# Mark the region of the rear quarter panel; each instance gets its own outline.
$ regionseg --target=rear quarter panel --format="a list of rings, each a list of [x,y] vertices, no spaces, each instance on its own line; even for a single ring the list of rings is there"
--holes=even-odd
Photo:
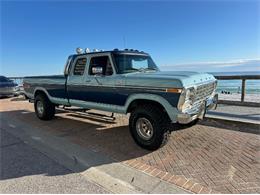
[[[61,75],[56,75],[52,76],[45,76],[25,77],[24,80],[24,84],[25,88],[24,89],[29,98],[34,98],[35,92],[38,90],[43,90],[49,94],[47,94],[50,98],[59,98],[63,99],[67,98],[66,87],[65,82],[66,84],[66,80],[65,76]]]

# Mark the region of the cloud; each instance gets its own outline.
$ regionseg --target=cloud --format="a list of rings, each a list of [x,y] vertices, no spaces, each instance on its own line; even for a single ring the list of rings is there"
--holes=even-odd
[[[225,61],[201,62],[187,63],[168,65],[164,65],[160,66],[162,70],[184,70],[203,71],[222,71],[220,72],[229,71],[260,71],[260,59],[241,59],[239,60]]]

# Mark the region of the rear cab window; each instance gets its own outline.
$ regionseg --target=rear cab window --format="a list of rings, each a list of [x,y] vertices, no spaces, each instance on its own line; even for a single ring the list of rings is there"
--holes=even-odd
[[[80,57],[82,58],[78,58],[74,66],[73,73],[73,75],[76,75],[80,76],[84,75],[85,69],[87,62],[87,58],[85,57]]]

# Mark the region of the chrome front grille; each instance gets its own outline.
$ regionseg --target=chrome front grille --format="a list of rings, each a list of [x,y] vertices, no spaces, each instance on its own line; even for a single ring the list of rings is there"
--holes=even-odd
[[[213,92],[215,87],[215,83],[213,82],[205,84],[204,84],[197,87],[196,94],[195,102],[198,101],[202,100],[202,101],[204,100],[211,95],[212,95]]]
[[[207,98],[211,96],[215,89],[215,82],[210,82],[212,83],[203,84],[198,86],[196,92],[195,96],[195,100],[193,104],[192,103],[192,108],[187,112],[189,113],[195,113],[201,108],[203,101],[207,99]]]

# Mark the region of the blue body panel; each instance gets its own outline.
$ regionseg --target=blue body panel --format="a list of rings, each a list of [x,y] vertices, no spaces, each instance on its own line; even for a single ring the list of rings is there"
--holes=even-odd
[[[161,90],[155,91],[147,89],[139,89],[127,87],[117,87],[119,88],[113,87],[98,87],[86,86],[82,85],[82,86],[78,85],[80,86],[74,86],[70,90],[70,99],[85,101],[100,103],[116,105],[120,106],[124,106],[127,100],[131,95],[140,93],[147,94],[152,94],[161,96],[167,100],[171,105],[175,107],[177,106],[180,94],[174,93],[166,93],[165,91]],[[56,95],[60,95],[57,92]]]
[[[26,92],[31,93],[33,94],[36,87],[41,87],[47,90],[50,95],[51,96],[61,98],[67,98],[66,85],[66,77],[63,75],[54,75],[52,76],[35,76],[25,77],[24,79],[24,83],[30,85],[30,88],[25,88]]]
[[[29,77],[26,77],[24,81],[29,80],[36,82],[29,82],[31,86],[27,91],[32,94],[34,89],[40,86],[47,90],[50,96],[57,98],[67,98],[77,100],[93,102],[113,105],[124,106],[128,98],[132,95],[138,93],[151,94],[158,95],[162,97],[168,101],[173,107],[177,107],[178,102],[180,95],[179,93],[166,93],[165,88],[175,87],[173,88],[181,88],[185,87],[184,83],[188,86],[193,86],[198,83],[200,83],[211,80],[215,77],[208,74],[201,74],[193,72],[186,72],[186,76],[184,72],[153,72],[141,73],[137,73],[132,73],[124,75],[122,78],[124,81],[125,85],[120,87],[112,86],[107,87],[105,86],[98,86],[76,85],[72,86],[68,85],[69,89],[69,95],[67,92],[66,81],[66,77],[62,75]],[[155,86],[161,86],[156,90],[151,89]],[[136,89],[136,86],[141,87]]]
[[[97,87],[98,86],[76,85],[72,86],[68,85],[69,91],[68,95],[67,90],[65,84],[66,80],[65,76],[61,75],[57,75],[53,76],[48,76],[26,77],[25,82],[29,81],[31,80],[30,84],[30,88],[26,89],[26,91],[33,94],[35,89],[38,87],[41,87],[45,89],[51,97],[64,99],[65,98],[84,101],[122,106],[124,106],[127,100],[131,95],[139,93],[148,94],[158,95],[166,99],[173,107],[177,106],[180,94],[178,93],[166,93],[164,88],[154,90],[151,86],[155,86],[155,82],[150,82],[146,79],[141,82],[142,83],[141,88],[137,88],[131,85],[127,85],[118,87],[107,87],[103,86]],[[126,79],[130,83],[129,81],[130,77],[126,75]],[[162,84],[162,80],[157,80]],[[169,83],[169,80],[164,82]],[[37,82],[31,82],[33,81],[39,81]],[[180,85],[177,86],[180,87]]]
[[[41,87],[45,88],[48,92],[50,96],[57,98],[67,98],[67,93],[64,85],[60,84],[50,84],[52,85],[46,84],[42,84]],[[35,87],[37,86],[36,84]]]

